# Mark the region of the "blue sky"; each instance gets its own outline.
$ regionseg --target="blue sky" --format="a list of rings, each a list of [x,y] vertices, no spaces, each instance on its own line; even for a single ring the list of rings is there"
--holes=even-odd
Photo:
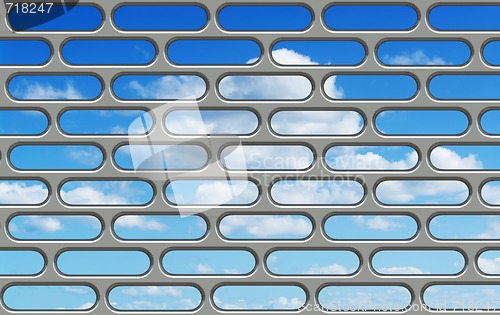
[[[266,126],[278,137],[356,136],[364,131],[370,119],[354,109],[332,106],[297,110],[285,107],[262,118],[250,109],[232,107],[230,101],[243,101],[255,107],[282,100],[300,102],[321,91],[331,100],[354,101],[372,100],[405,101],[427,89],[426,82],[418,82],[412,76],[400,73],[389,75],[336,73],[334,68],[321,84],[299,74],[274,75],[237,75],[232,71],[217,84],[207,84],[200,74],[148,74],[146,66],[154,62],[169,62],[179,67],[208,65],[252,67],[269,53],[273,63],[281,67],[295,67],[301,71],[316,67],[353,67],[362,63],[370,53],[385,67],[461,67],[471,59],[471,48],[464,40],[390,40],[368,48],[359,39],[280,40],[265,48],[256,40],[244,37],[252,31],[278,30],[283,33],[305,31],[313,21],[310,10],[302,6],[230,7],[222,8],[217,23],[221,28],[243,34],[236,39],[193,40],[180,37],[163,47],[144,39],[73,39],[54,49],[40,39],[0,40],[0,66],[42,66],[60,53],[63,61],[74,67],[135,66],[143,75],[120,74],[113,82],[104,82],[96,75],[31,75],[21,71],[8,82],[7,91],[13,100],[32,104],[34,109],[0,109],[0,136],[34,136],[56,127],[68,135],[98,142],[97,136],[143,135],[158,127],[177,137],[215,135],[249,136]],[[358,144],[354,146],[335,145],[327,150],[324,162],[332,171],[391,171],[402,174],[418,166],[428,154],[431,166],[444,172],[500,170],[500,146],[440,144],[429,152],[419,152],[407,144],[413,136],[458,136],[475,127],[490,135],[500,135],[500,110],[490,109],[480,117],[469,118],[457,100],[500,100],[500,75],[471,75],[449,74],[432,77],[427,90],[433,98],[454,103],[455,108],[408,108],[398,105],[377,113],[372,126],[383,136],[408,136],[404,145]],[[338,213],[321,222],[287,211],[308,204],[315,207],[354,206],[368,197],[363,186],[355,181],[320,180],[310,181],[289,179],[273,183],[269,197],[284,210],[276,213],[251,213],[225,216],[211,231],[230,241],[278,242],[308,239],[314,231],[336,241],[405,241],[416,236],[418,223],[412,216],[371,213],[352,215]],[[204,217],[133,212],[102,225],[98,213],[60,215],[28,213],[18,214],[6,223],[7,234],[18,242],[75,240],[92,242],[108,230],[124,242],[200,241],[209,230]],[[198,170],[207,164],[211,155],[201,146],[192,144],[143,146],[122,144],[115,152],[104,152],[95,144],[41,146],[26,142],[10,151],[2,151],[2,160],[27,173],[34,171],[95,170],[105,158],[124,170]],[[245,275],[260,267],[280,276],[350,276],[361,266],[357,253],[347,250],[278,250],[256,261],[249,250],[171,250],[158,262],[168,274],[210,276]],[[259,145],[229,146],[220,152],[220,166],[232,171],[251,170],[262,171],[285,170],[297,173],[321,163],[321,153],[297,143],[284,146]],[[259,200],[259,188],[252,181],[219,179],[173,181],[155,196],[165,195],[168,203],[197,208],[209,205],[248,206]],[[146,206],[154,197],[151,185],[144,180],[70,181],[55,193],[70,207],[88,206],[98,212],[110,206]],[[125,5],[115,11],[112,24],[121,31],[155,31],[178,32],[203,30],[209,19],[203,7]],[[412,6],[359,6],[335,5],[324,11],[324,25],[335,31],[387,31],[412,29],[418,19]],[[57,269],[70,276],[101,275],[139,276],[148,271],[151,262],[148,254],[135,250],[78,252],[69,250],[58,256]],[[459,205],[467,200],[470,191],[464,182],[392,180],[380,183],[374,193],[378,201],[388,206],[413,205]],[[362,264],[385,276],[459,273],[466,262],[458,251],[383,251]],[[117,310],[194,310],[201,304],[201,292],[193,286],[122,286],[111,289],[108,302]],[[222,309],[298,309],[304,304],[307,295],[300,287],[226,286],[215,290],[213,304]],[[4,296],[7,307],[90,309],[97,301],[93,288],[81,286],[9,287]],[[433,238],[446,241],[500,240],[500,216],[492,215],[439,215],[430,221],[428,231]],[[500,29],[500,8],[439,6],[430,13],[430,26],[443,31]],[[93,31],[101,27],[101,12],[92,6],[79,6],[62,15],[56,10],[38,27],[16,14],[9,15],[10,26],[19,31]],[[319,293],[320,304],[334,308],[339,302],[377,304],[390,297],[390,302],[406,307],[411,296],[403,287],[328,286]],[[50,194],[44,182],[32,180],[0,180],[0,205],[31,205],[43,204]],[[485,303],[500,294],[500,287],[433,287],[425,291],[426,302],[436,306],[447,296],[450,304],[473,298]],[[166,102],[179,99],[200,99],[212,92],[229,102],[222,108],[175,108],[153,124],[153,117],[139,106],[141,102]],[[34,250],[0,251],[0,259],[13,263],[0,265],[0,275],[35,275],[44,269],[44,257]],[[83,105],[100,97],[104,86],[118,101],[101,109],[70,108],[50,123],[40,101],[78,101]],[[500,275],[500,252],[492,249],[473,262],[485,274]],[[500,65],[500,41],[492,41],[474,55],[493,65]],[[500,181],[487,182],[479,191],[484,202],[499,207]],[[23,294],[29,294],[34,298],[23,302]]]

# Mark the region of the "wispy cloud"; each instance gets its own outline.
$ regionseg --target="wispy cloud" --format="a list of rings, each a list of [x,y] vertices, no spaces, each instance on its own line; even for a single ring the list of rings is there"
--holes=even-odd
[[[428,274],[428,273],[416,267],[412,266],[407,266],[403,267],[390,267],[378,268],[377,271],[382,274],[392,274],[409,275],[424,274]]]
[[[142,82],[139,80],[132,80],[128,86],[130,90],[128,93],[133,92],[134,95],[130,98],[136,98],[138,97],[144,99],[156,99],[160,100],[165,99],[171,99],[176,100],[176,99],[199,98],[204,95],[206,89],[206,85],[202,78],[194,76],[182,76],[184,75],[177,76],[167,75],[146,83]]]
[[[397,229],[405,228],[406,226],[394,220],[394,218],[378,216],[367,218],[364,216],[354,216],[355,223],[362,226],[372,230],[387,231]]]
[[[411,53],[406,54],[402,55],[384,55],[382,59],[384,63],[391,65],[433,65],[438,66],[447,65],[447,62],[443,58],[436,56],[430,57],[426,55],[424,51],[418,50]]]
[[[48,191],[46,186],[41,184],[29,184],[23,181],[18,182],[0,181],[0,204],[38,204],[46,200],[48,196]]]
[[[243,232],[253,236],[261,238],[270,237],[274,237],[282,235],[288,236],[289,235],[295,236],[308,235],[312,229],[311,223],[303,218],[298,217],[294,217],[290,215],[235,215],[224,218],[221,222],[220,229],[222,234],[229,236],[235,232],[239,233]]]
[[[164,224],[156,220],[148,219],[143,216],[139,215],[124,215],[117,219],[114,226],[121,228],[137,229],[145,231],[155,231],[160,232],[165,231],[168,227]]]
[[[76,100],[84,98],[81,92],[76,89],[71,81],[67,81],[64,88],[58,88],[48,83],[32,82],[26,81],[22,81],[20,85],[16,87],[12,94],[20,99],[31,100]]]

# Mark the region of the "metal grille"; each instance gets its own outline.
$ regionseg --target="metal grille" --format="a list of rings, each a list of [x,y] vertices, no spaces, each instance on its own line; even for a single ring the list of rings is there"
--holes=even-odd
[[[90,284],[98,290],[98,304],[90,311],[94,314],[113,314],[105,297],[115,284],[194,284],[203,291],[203,302],[198,312],[202,314],[217,314],[210,297],[219,284],[298,284],[308,292],[308,303],[314,304],[319,290],[329,284],[403,284],[412,290],[414,302],[418,303],[425,288],[432,283],[498,283],[498,278],[481,276],[474,266],[476,256],[487,244],[480,242],[457,243],[432,240],[426,231],[427,222],[437,213],[496,213],[496,209],[485,205],[480,199],[479,189],[484,181],[495,177],[496,173],[474,172],[438,172],[431,168],[427,152],[437,143],[457,144],[462,143],[497,143],[498,139],[492,136],[485,136],[478,127],[479,115],[487,108],[498,108],[498,101],[436,101],[429,96],[427,85],[431,77],[439,73],[498,73],[498,69],[488,66],[481,60],[479,52],[484,43],[497,34],[490,32],[440,32],[430,29],[425,15],[435,3],[423,1],[413,3],[420,13],[418,25],[413,30],[405,32],[339,32],[328,30],[321,21],[322,14],[331,1],[317,0],[307,3],[314,14],[314,22],[308,30],[303,32],[225,32],[216,24],[216,12],[226,3],[221,0],[201,1],[210,13],[210,22],[201,32],[125,32],[115,29],[110,20],[114,9],[121,0],[109,0],[99,3],[105,13],[105,21],[98,31],[91,33],[52,33],[34,32],[12,33],[4,22],[0,27],[5,38],[24,38],[38,36],[48,39],[55,50],[50,63],[43,67],[21,68],[5,67],[0,73],[3,82],[7,82],[13,74],[82,73],[97,73],[103,80],[106,89],[98,100],[91,102],[14,101],[5,93],[0,94],[0,102],[4,108],[43,108],[50,116],[50,130],[41,137],[0,137],[0,146],[3,151],[18,143],[79,143],[98,142],[107,154],[102,168],[95,172],[22,172],[14,170],[4,159],[0,165],[0,172],[5,179],[44,179],[49,186],[50,198],[46,203],[38,207],[5,206],[0,212],[0,221],[4,230],[6,221],[15,213],[45,213],[58,214],[96,213],[104,219],[105,229],[99,240],[86,242],[42,242],[30,243],[14,241],[5,233],[0,239],[1,247],[8,249],[21,248],[37,248],[44,252],[48,260],[45,271],[37,277],[6,277],[0,280],[4,289],[13,284]],[[111,153],[117,145],[127,141],[127,137],[75,137],[64,135],[56,127],[57,118],[65,108],[157,108],[162,104],[147,101],[127,102],[115,99],[110,91],[110,84],[118,73],[167,73],[171,74],[200,73],[207,79],[209,87],[207,95],[198,102],[199,108],[253,108],[261,118],[261,125],[256,134],[238,139],[234,137],[216,137],[211,142],[210,166],[202,171],[182,174],[183,178],[202,178],[219,167],[216,153],[229,143],[240,141],[244,144],[286,144],[307,143],[318,155],[315,166],[303,172],[253,172],[234,174],[234,178],[250,178],[261,185],[259,202],[250,207],[216,207],[203,213],[209,223],[209,232],[201,242],[129,242],[117,240],[111,230],[111,224],[116,216],[123,213],[178,213],[179,209],[167,203],[162,195],[167,180],[153,180],[156,196],[149,205],[142,207],[112,207],[105,209],[93,207],[69,207],[63,204],[58,195],[59,186],[69,179],[122,179],[141,178],[140,174],[120,171],[112,165]],[[166,61],[162,52],[151,66],[139,67],[68,67],[59,57],[61,44],[68,38],[128,38],[136,36],[146,37],[155,42],[161,52],[171,39],[180,36],[184,38],[238,38],[250,36],[261,42],[265,54],[259,63],[252,67],[192,66],[174,66]],[[469,131],[461,136],[440,138],[434,137],[383,137],[374,130],[374,117],[381,108],[409,108],[464,108],[472,118]],[[421,161],[415,170],[407,172],[354,172],[352,176],[333,173],[325,167],[319,156],[333,143],[370,145],[411,143],[421,151]],[[316,248],[335,249],[354,248],[362,257],[362,267],[354,277],[275,277],[268,274],[263,267],[263,259],[270,250],[275,248],[290,249]],[[174,277],[166,275],[160,268],[162,254],[169,248],[191,248],[195,249],[218,248],[251,248],[258,257],[257,269],[248,277]],[[300,177],[305,178],[350,178],[360,175],[366,188],[366,195],[362,203],[356,206],[282,207],[272,203],[268,184],[280,178]],[[216,227],[221,216],[228,213],[307,213],[314,221],[314,233],[307,241],[267,242],[225,241],[217,234]],[[278,67],[271,60],[269,50],[278,38],[297,39],[324,38],[332,39],[359,38],[366,44],[368,55],[363,64],[355,67]],[[344,242],[328,240],[321,231],[322,223],[332,213],[406,214],[411,212],[419,221],[419,233],[413,240],[405,242]],[[469,63],[462,67],[384,67],[376,60],[375,49],[383,39],[435,39],[466,38],[475,52]],[[144,277],[63,277],[56,271],[54,259],[60,250],[67,249],[146,249],[151,255],[153,266]],[[351,137],[277,137],[268,129],[269,118],[278,108],[297,109],[357,109],[366,116],[366,126],[360,135]],[[370,267],[370,256],[379,248],[390,249],[461,249],[466,257],[466,270],[457,277],[381,277],[374,274]],[[216,91],[217,82],[226,74],[303,74],[313,79],[314,93],[305,101],[244,102],[223,100]],[[366,101],[328,100],[321,90],[322,83],[330,74],[379,73],[412,74],[419,82],[419,93],[409,101]],[[470,185],[470,199],[462,206],[385,206],[376,201],[374,189],[379,180],[388,179],[460,179]],[[168,135],[157,126],[149,137],[163,140],[168,143],[179,143],[179,139]],[[291,4],[289,0],[274,0],[275,4]],[[459,3],[464,1],[443,0],[439,3]],[[147,3],[170,3],[164,0],[152,0]],[[5,7],[0,7],[0,16],[6,17]],[[250,3],[269,4],[264,0],[255,0]],[[173,106],[182,107],[185,102],[173,102]],[[380,3],[374,0],[366,0],[362,3]],[[400,3],[399,1],[387,0],[383,3]],[[156,124],[162,121],[162,117],[155,117]],[[483,3],[499,3],[492,0],[484,0]],[[134,141],[148,140],[144,137]]]

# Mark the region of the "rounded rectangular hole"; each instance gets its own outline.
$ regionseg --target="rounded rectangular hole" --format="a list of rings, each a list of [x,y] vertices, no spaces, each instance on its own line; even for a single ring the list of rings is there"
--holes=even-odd
[[[407,110],[401,109],[385,110],[378,113],[375,119],[375,124],[377,131],[385,135],[396,136],[431,136],[438,135],[446,136],[459,135],[464,133],[468,130],[470,121],[468,116],[463,112],[459,110],[448,110],[444,109],[438,110],[430,109],[426,110],[416,109]]]
[[[244,5],[236,4],[223,6],[219,11],[217,15],[217,20],[219,24],[224,30],[231,31],[305,31],[312,23],[312,13],[307,7],[300,5],[275,5],[271,4],[259,5]]]
[[[500,120],[500,110],[496,109],[492,109],[484,112],[480,117],[480,126],[483,131],[488,134],[493,135],[500,135],[500,126],[497,122]]]
[[[500,85],[500,75],[492,74],[444,74],[434,76],[429,82],[429,93],[435,98],[439,100],[500,100],[500,90],[496,88]]]
[[[359,134],[363,130],[364,124],[364,119],[362,115],[356,111],[342,110],[312,110],[308,111],[298,110],[283,110],[275,113],[271,118],[270,124],[273,131],[282,136],[351,136]]]
[[[241,215],[234,214],[223,217],[218,224],[220,234],[224,237],[231,240],[302,240],[307,238],[313,233],[313,225],[310,219],[306,215],[270,214],[263,214],[259,215],[255,214]]]
[[[270,191],[271,196],[274,201],[281,205],[355,205],[360,203],[364,198],[365,190],[362,184],[354,180],[281,180],[273,184]]]
[[[454,241],[458,240],[465,241],[479,241],[481,240],[496,241],[500,240],[500,233],[498,232],[500,224],[500,215],[470,214],[455,214],[451,215],[445,214],[434,216],[430,221],[428,228],[431,236],[439,240],[449,240]]]
[[[417,205],[421,206],[460,205],[466,202],[469,198],[469,188],[467,184],[460,180],[384,180],[377,185],[375,189],[376,198],[384,205]]]
[[[403,146],[391,145],[389,146],[334,146],[327,150],[325,154],[325,161],[328,167],[336,171],[367,170],[401,171],[406,170],[410,170],[416,167],[419,161],[419,155],[413,147],[409,146]]]
[[[251,273],[256,267],[256,258],[251,252],[244,250],[225,249],[223,250],[204,250],[169,250],[162,258],[162,266],[166,273],[173,275],[190,275],[224,276],[247,275]]]
[[[255,113],[249,110],[220,110],[216,109],[212,110],[206,109],[196,110],[174,110],[168,113],[165,119],[165,126],[168,132],[177,135],[199,135],[203,136],[214,135],[249,135],[255,132],[259,126],[259,119]]]
[[[104,155],[102,151],[99,147],[92,145],[48,145],[18,145],[11,149],[9,153],[9,160],[13,167],[20,170],[74,170],[79,171],[90,170],[94,170],[98,168],[102,165],[104,159]],[[34,155],[38,158],[33,159]]]
[[[130,241],[139,240],[145,240],[158,241],[162,240],[191,241],[198,240],[206,235],[208,227],[206,222],[202,217],[197,215],[181,216],[177,214],[157,215],[150,214],[146,215],[142,214],[128,214],[126,215],[120,215],[113,223],[113,231],[119,239]]]
[[[14,239],[22,241],[56,241],[65,240],[86,241],[96,239],[102,233],[102,223],[96,216],[90,215],[71,215],[33,214],[20,214],[13,217],[7,222],[8,232]]]
[[[245,180],[176,180],[169,183],[166,187],[165,192],[167,201],[175,205],[182,206],[193,206],[202,205],[217,206],[240,205],[250,205],[257,201],[260,193],[258,187],[254,182]]]
[[[74,1],[70,2],[67,1],[62,3],[55,3],[51,6],[47,3],[35,3],[37,6],[30,5],[27,15],[20,5],[19,8],[12,8],[7,16],[8,23],[13,30],[17,32],[92,32],[98,30],[103,23],[104,19],[101,8],[96,5],[90,4],[78,4]]]
[[[446,5],[442,4],[435,6],[429,11],[428,20],[431,27],[440,31],[496,31],[500,30],[500,6],[492,4],[482,4],[475,5],[471,3],[462,5],[456,4]]]
[[[493,40],[488,42],[483,46],[482,50],[482,54],[485,61],[489,64],[495,66],[499,66],[500,64],[500,58],[497,56],[500,52],[500,41],[497,40]]]
[[[95,110],[79,109],[70,109],[62,113],[59,118],[59,126],[63,132],[72,135],[126,135],[143,135],[149,132],[152,128],[153,124],[153,120],[150,114],[144,110],[126,109],[99,109]],[[86,122],[92,121],[92,125]]]
[[[216,308],[223,311],[249,311],[258,312],[297,311],[305,305],[307,298],[306,292],[300,286],[290,285],[224,285],[218,287],[213,294],[213,302]]]
[[[147,65],[153,62],[157,54],[157,50],[154,43],[149,40],[141,39],[70,39],[64,43],[61,49],[61,56],[69,65]]]
[[[21,66],[40,66],[46,64],[52,56],[52,48],[48,43],[40,39],[29,39],[25,40],[15,39],[0,39],[0,49],[2,53],[0,56],[0,66],[12,66],[16,65]]]
[[[500,293],[500,285],[494,284],[434,284],[426,287],[422,295],[422,299],[425,304],[432,311],[436,311],[471,312],[478,313],[478,311],[485,312],[492,312],[500,309],[497,303],[497,297]]]
[[[40,252],[33,250],[27,250],[17,249],[13,250],[3,249],[0,252],[0,261],[2,262],[0,265],[0,276],[34,276],[40,274],[44,270],[46,262],[44,257]]]
[[[136,180],[93,180],[89,181],[71,180],[64,183],[60,188],[60,196],[63,202],[71,206],[140,206],[148,204],[154,198],[154,191],[152,187],[148,182]]]
[[[387,66],[461,66],[466,64],[471,58],[471,49],[468,44],[463,41],[451,40],[443,40],[439,41],[433,40],[389,40],[381,43],[377,48],[377,57],[380,62]]]
[[[171,62],[178,65],[250,65],[254,64],[260,60],[262,53],[262,49],[259,43],[254,40],[248,39],[176,39],[169,43],[166,50],[166,55]],[[203,54],[195,53],[203,50]]]
[[[39,205],[45,202],[49,196],[49,190],[46,184],[39,180],[14,180],[4,179],[0,181],[0,205]]]
[[[107,298],[111,308],[117,311],[150,312],[177,311],[193,311],[199,308],[202,302],[202,295],[197,287],[182,285],[120,285],[112,288],[109,292]]]
[[[49,127],[49,121],[47,115],[43,112],[39,110],[24,110],[9,109],[5,110],[0,110],[0,136],[33,136],[40,135],[46,131]]]
[[[500,204],[500,181],[498,180],[491,180],[482,185],[481,189],[480,187],[480,192],[482,200],[488,204],[494,206],[499,206]]]
[[[318,294],[318,301],[322,309],[332,312],[353,312],[357,313],[374,312],[400,312],[405,310],[411,306],[412,299],[412,293],[406,287],[398,285],[331,285],[321,289]]]
[[[229,170],[285,170],[296,171],[305,170],[311,167],[314,162],[315,158],[313,151],[308,146],[296,145],[231,145],[225,147],[220,154],[220,161],[223,166]]]
[[[434,147],[430,153],[430,161],[432,166],[440,170],[491,170],[500,170],[500,162],[495,157],[500,154],[500,145],[441,145]]]
[[[419,14],[411,5],[395,4],[377,4],[373,5],[367,4],[357,4],[353,5],[345,4],[334,4],[326,9],[323,16],[324,23],[329,28],[336,31],[407,31],[413,28],[418,24]]]
[[[118,99],[131,101],[135,100],[170,101],[184,99],[199,99],[203,97],[207,90],[207,84],[203,78],[197,75],[154,75],[141,74],[137,75],[120,75],[113,80],[112,85],[112,89],[114,94]]]
[[[92,75],[83,75],[15,75],[8,81],[7,88],[9,95],[16,100],[23,101],[89,101],[97,99],[102,93],[103,88],[103,84],[98,76]]]
[[[418,84],[415,78],[409,75],[399,74],[335,74],[327,78],[323,85],[324,92],[330,99],[337,100],[408,100],[414,97],[418,91]],[[365,88],[360,89],[361,85]]]
[[[306,99],[312,94],[313,88],[312,82],[307,77],[300,75],[227,75],[219,81],[218,88],[219,93],[224,99],[234,101],[278,101],[293,100],[298,101]]]
[[[316,249],[314,250],[276,250],[270,253],[266,258],[265,264],[270,273],[279,276],[346,276],[353,275],[360,267],[360,260],[357,254],[351,251],[345,250],[322,250]]]
[[[387,214],[375,215],[350,215],[331,215],[325,222],[323,227],[325,235],[334,240],[343,241],[360,241],[364,240],[369,241],[380,241],[387,240],[402,241],[411,239],[417,234],[419,226],[416,220],[412,217],[408,215],[391,215]]]
[[[356,40],[337,40],[320,39],[316,40],[278,40],[272,47],[272,59],[278,64],[284,66],[355,66],[361,64],[364,60],[366,55],[366,51],[363,44]]]
[[[465,259],[462,253],[455,250],[381,250],[375,253],[371,259],[371,265],[375,272],[381,275],[390,276],[404,275],[405,276],[442,275],[455,275],[461,273],[465,268]]]
[[[57,269],[63,274],[67,276],[139,276],[147,273],[151,265],[151,259],[145,252],[136,250],[66,250],[58,254],[56,261]]]
[[[94,308],[97,303],[97,293],[92,287],[85,285],[50,285],[38,284],[36,285],[12,285],[7,287],[3,293],[3,302],[7,309],[11,311],[31,311],[60,312],[77,311],[84,312]],[[31,298],[26,298],[28,296]]]
[[[477,258],[477,266],[480,271],[485,274],[490,275],[496,276],[500,275],[500,250],[487,250],[482,252]]]
[[[204,28],[208,21],[208,15],[206,11],[202,6],[193,4],[185,5],[155,4],[139,5],[141,4],[127,4],[120,5],[112,12],[112,19],[115,26],[122,31],[134,31],[138,32],[153,31],[198,31]]]
[[[197,145],[174,144],[172,145],[162,145],[135,144],[131,145],[124,145],[117,148],[114,152],[113,157],[116,164],[119,168],[126,170],[197,170],[202,168],[207,164],[209,156],[207,150],[201,146]]]

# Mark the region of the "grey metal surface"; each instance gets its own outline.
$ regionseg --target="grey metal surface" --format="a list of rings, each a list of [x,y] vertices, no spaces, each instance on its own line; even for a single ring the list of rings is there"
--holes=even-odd
[[[1,207],[0,212],[1,229],[0,248],[39,248],[47,255],[48,264],[43,274],[34,278],[27,277],[1,278],[0,283],[3,288],[12,283],[91,283],[99,290],[99,301],[92,314],[112,314],[105,297],[108,290],[116,283],[139,284],[161,284],[192,283],[198,285],[204,293],[204,302],[198,314],[217,314],[210,301],[211,292],[219,283],[261,283],[265,284],[288,283],[299,283],[307,289],[310,303],[314,304],[318,290],[326,284],[405,284],[412,290],[417,304],[424,287],[431,283],[500,283],[497,278],[481,276],[476,270],[474,263],[477,253],[485,247],[497,247],[497,242],[439,242],[431,239],[426,230],[427,221],[435,213],[497,213],[499,209],[484,205],[479,198],[479,187],[486,179],[500,177],[499,172],[437,172],[430,167],[428,157],[429,148],[438,143],[500,143],[498,137],[486,136],[478,129],[478,117],[485,108],[500,108],[498,101],[436,101],[430,97],[426,86],[430,77],[437,73],[468,73],[473,72],[500,73],[497,68],[488,66],[482,61],[479,53],[483,44],[500,32],[437,32],[429,29],[425,16],[433,2],[427,1],[413,2],[420,12],[420,22],[414,30],[407,32],[336,32],[327,30],[321,23],[323,9],[332,1],[314,0],[306,4],[314,10],[315,19],[311,28],[305,32],[274,32],[270,33],[224,32],[217,25],[215,18],[218,8],[226,2],[219,0],[200,1],[210,10],[210,22],[202,32],[119,32],[112,25],[110,18],[113,9],[121,0],[107,0],[99,3],[106,13],[106,20],[100,30],[94,33],[12,33],[4,22],[0,24],[1,35],[6,38],[41,37],[48,39],[54,48],[54,57],[47,66],[35,68],[1,68],[0,78],[3,83],[14,73],[75,73],[90,72],[98,74],[105,81],[105,92],[96,102],[18,102],[9,98],[6,92],[0,94],[1,108],[44,108],[51,116],[50,130],[41,137],[0,137],[2,157],[12,145],[26,142],[49,143],[68,143],[97,142],[107,151],[104,166],[95,172],[17,172],[3,159],[0,165],[1,178],[43,178],[49,183],[51,194],[49,200],[41,207]],[[112,97],[109,86],[113,77],[122,72],[131,73],[200,73],[209,80],[209,92],[199,103],[200,108],[252,108],[260,115],[262,124],[255,135],[241,138],[242,143],[307,143],[320,155],[330,144],[388,144],[411,143],[418,147],[422,158],[417,169],[409,172],[368,172],[346,173],[329,171],[319,159],[310,170],[294,174],[303,178],[309,176],[333,177],[362,175],[368,193],[362,204],[354,207],[279,207],[271,201],[266,183],[284,176],[290,176],[290,172],[249,172],[248,176],[262,184],[262,193],[258,203],[250,207],[218,207],[203,213],[209,221],[209,234],[200,242],[128,242],[116,240],[111,231],[111,222],[119,213],[177,213],[178,209],[167,204],[162,196],[165,181],[155,180],[156,196],[151,204],[145,207],[68,207],[62,204],[57,193],[59,185],[66,179],[140,178],[140,174],[119,171],[112,163],[110,154],[118,144],[127,141],[126,137],[72,137],[61,134],[56,125],[58,115],[65,108],[99,108],[105,106],[120,108],[139,107],[156,108],[164,102],[121,102]],[[152,65],[145,67],[68,67],[60,60],[59,51],[61,43],[68,38],[111,37],[122,38],[138,36],[154,39],[160,50],[159,58]],[[166,62],[164,48],[171,38],[180,37],[254,37],[264,46],[264,56],[256,66],[228,67],[203,67],[175,66]],[[225,241],[216,233],[217,219],[226,212],[237,213],[270,212],[295,213],[307,212],[315,221],[315,232],[306,242],[265,242]],[[146,249],[153,257],[154,263],[149,273],[142,277],[114,278],[80,277],[64,277],[55,270],[54,257],[63,248],[139,248]],[[355,277],[272,277],[263,269],[263,259],[267,252],[276,247],[283,248],[355,248],[362,256],[363,265]],[[76,214],[89,212],[96,213],[105,220],[105,231],[98,240],[91,242],[20,242],[12,240],[6,232],[5,223],[13,214],[23,212]],[[174,277],[164,274],[160,268],[160,256],[167,248],[252,248],[259,257],[258,266],[253,274],[247,277]],[[336,212],[349,213],[412,213],[420,221],[420,230],[415,239],[407,242],[339,242],[327,240],[321,232],[322,223],[328,215]],[[354,137],[275,137],[268,126],[268,117],[278,108],[356,108],[367,116],[366,126],[361,135]],[[458,108],[465,109],[472,118],[470,129],[465,135],[454,137],[385,137],[376,133],[374,126],[374,114],[381,108]],[[461,275],[452,277],[381,277],[374,274],[369,265],[370,255],[379,248],[460,248],[466,254],[467,268]],[[360,38],[368,48],[366,62],[356,67],[278,67],[269,58],[271,44],[278,38],[297,39],[320,38]],[[381,178],[461,178],[471,185],[471,196],[465,205],[453,207],[385,207],[374,199],[374,186]],[[391,38],[466,39],[473,46],[473,57],[465,67],[383,67],[376,60],[374,49],[380,41]],[[270,73],[276,74],[305,73],[314,80],[314,94],[304,102],[228,102],[221,99],[216,92],[216,81],[227,73],[235,74]],[[325,77],[333,73],[411,73],[420,81],[418,95],[409,101],[329,101],[320,90]],[[162,118],[156,116],[156,126],[151,137],[156,135],[167,142],[177,143],[186,140],[166,135],[158,123]],[[213,151],[218,152],[225,144],[235,142],[235,137],[223,138],[213,141]],[[215,163],[201,172],[183,175],[198,178],[219,165]],[[5,20],[5,8],[0,5],[0,16]],[[457,3],[466,1],[443,0],[439,3]],[[276,0],[272,3],[295,3],[288,0]],[[164,0],[149,0],[150,3],[169,3]],[[269,3],[265,0],[255,0],[250,3]],[[381,1],[367,0],[362,3],[378,3]],[[400,3],[400,1],[386,0],[383,3]],[[499,3],[492,0],[485,0],[481,3]],[[216,154],[212,154],[210,162],[215,162]],[[246,174],[234,175],[246,178]]]

